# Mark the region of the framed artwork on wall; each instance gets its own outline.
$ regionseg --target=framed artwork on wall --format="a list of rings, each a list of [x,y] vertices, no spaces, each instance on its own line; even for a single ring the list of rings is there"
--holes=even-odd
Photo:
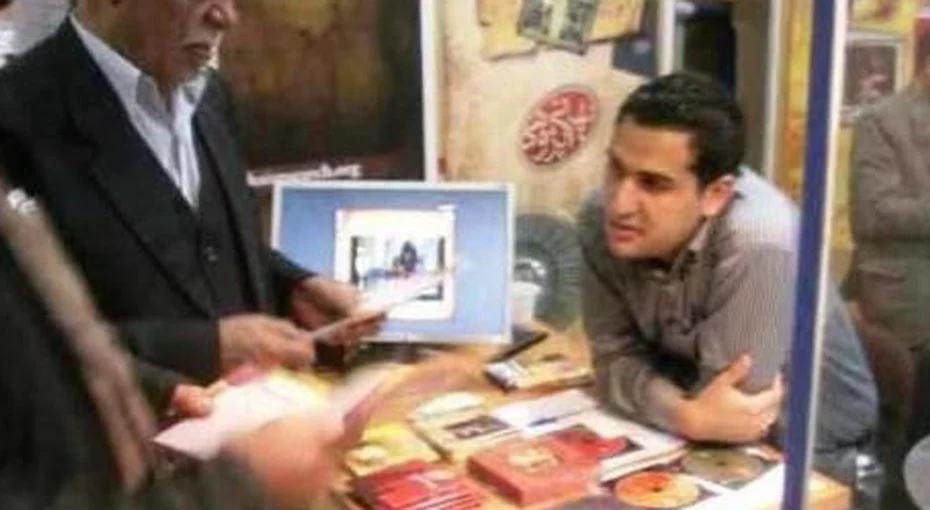
[[[898,36],[866,31],[850,31],[846,42],[845,75],[842,99],[842,120],[844,124],[851,125],[864,109],[896,91],[903,85],[903,40]]]
[[[252,171],[252,185],[261,184],[282,174],[313,179],[387,179],[422,180],[427,172],[425,139],[435,139],[425,133],[434,110],[432,101],[424,101],[424,55],[432,56],[432,34],[421,31],[424,6],[435,2],[424,0],[348,0],[277,2],[268,0],[240,3],[240,24],[225,40],[220,65],[233,93],[242,131],[241,136],[247,161]],[[429,79],[425,87],[436,85]]]

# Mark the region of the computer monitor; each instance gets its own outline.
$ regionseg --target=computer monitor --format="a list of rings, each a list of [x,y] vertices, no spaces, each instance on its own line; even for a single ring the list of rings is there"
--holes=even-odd
[[[391,309],[380,333],[369,340],[374,342],[445,343],[509,343],[511,336],[510,297],[513,251],[513,186],[505,183],[435,183],[388,181],[319,181],[310,182],[276,183],[273,194],[272,244],[291,259],[309,269],[352,284],[362,292],[394,279],[426,272],[447,271],[438,285],[418,295],[415,300]]]

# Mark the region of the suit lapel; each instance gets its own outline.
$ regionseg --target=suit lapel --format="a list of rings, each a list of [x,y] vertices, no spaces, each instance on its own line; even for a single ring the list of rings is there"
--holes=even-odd
[[[208,154],[215,164],[217,176],[232,213],[233,229],[248,272],[248,281],[260,310],[270,310],[271,302],[264,281],[260,257],[263,249],[258,238],[250,192],[245,183],[244,176],[244,169],[239,158],[238,145],[228,127],[227,121],[218,110],[214,96],[219,93],[216,89],[217,84],[210,83],[194,119],[195,127],[205,140]]]
[[[915,170],[913,177],[922,189],[930,189],[930,128],[926,120],[930,115],[930,93],[921,87],[914,85],[909,96],[910,105],[908,109],[910,113],[911,132],[913,137],[913,147],[919,148],[903,156],[911,159],[907,166]]]
[[[206,313],[211,313],[210,296],[203,282],[195,273],[197,252],[189,230],[185,230],[183,208],[178,206],[179,194],[148,146],[134,128],[111,86],[85,49],[70,25],[66,24],[57,36],[62,38],[65,64],[70,67],[69,103],[76,128],[91,142],[96,151],[89,168],[102,196],[158,265],[168,280],[194,305]]]

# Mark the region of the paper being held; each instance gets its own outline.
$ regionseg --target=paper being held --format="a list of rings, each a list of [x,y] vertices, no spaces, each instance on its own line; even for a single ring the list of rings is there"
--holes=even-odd
[[[425,292],[438,286],[454,269],[412,276],[407,278],[395,279],[380,285],[362,295],[361,301],[355,313],[316,329],[310,332],[310,340],[314,342],[324,340],[340,330],[355,324],[373,319],[381,315],[387,314],[390,310],[415,300]]]
[[[332,390],[328,396],[313,390],[308,386],[283,374],[266,374],[239,385],[233,385],[221,392],[214,398],[211,414],[205,417],[184,420],[159,433],[153,440],[156,444],[199,460],[207,460],[217,455],[224,444],[236,435],[256,430],[280,418],[299,413],[325,413],[339,415],[344,419],[384,385],[396,374],[391,366],[385,366],[355,374],[344,384]]]

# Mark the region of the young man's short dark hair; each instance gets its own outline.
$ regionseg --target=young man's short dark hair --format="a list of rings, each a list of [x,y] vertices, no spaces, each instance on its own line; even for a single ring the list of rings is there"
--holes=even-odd
[[[650,127],[678,129],[692,134],[697,157],[693,169],[701,184],[705,185],[724,175],[738,175],[744,151],[744,129],[742,112],[732,96],[721,84],[710,78],[696,73],[680,72],[660,77],[637,88],[627,99],[618,112],[615,122],[619,123],[629,117],[638,124]]]

